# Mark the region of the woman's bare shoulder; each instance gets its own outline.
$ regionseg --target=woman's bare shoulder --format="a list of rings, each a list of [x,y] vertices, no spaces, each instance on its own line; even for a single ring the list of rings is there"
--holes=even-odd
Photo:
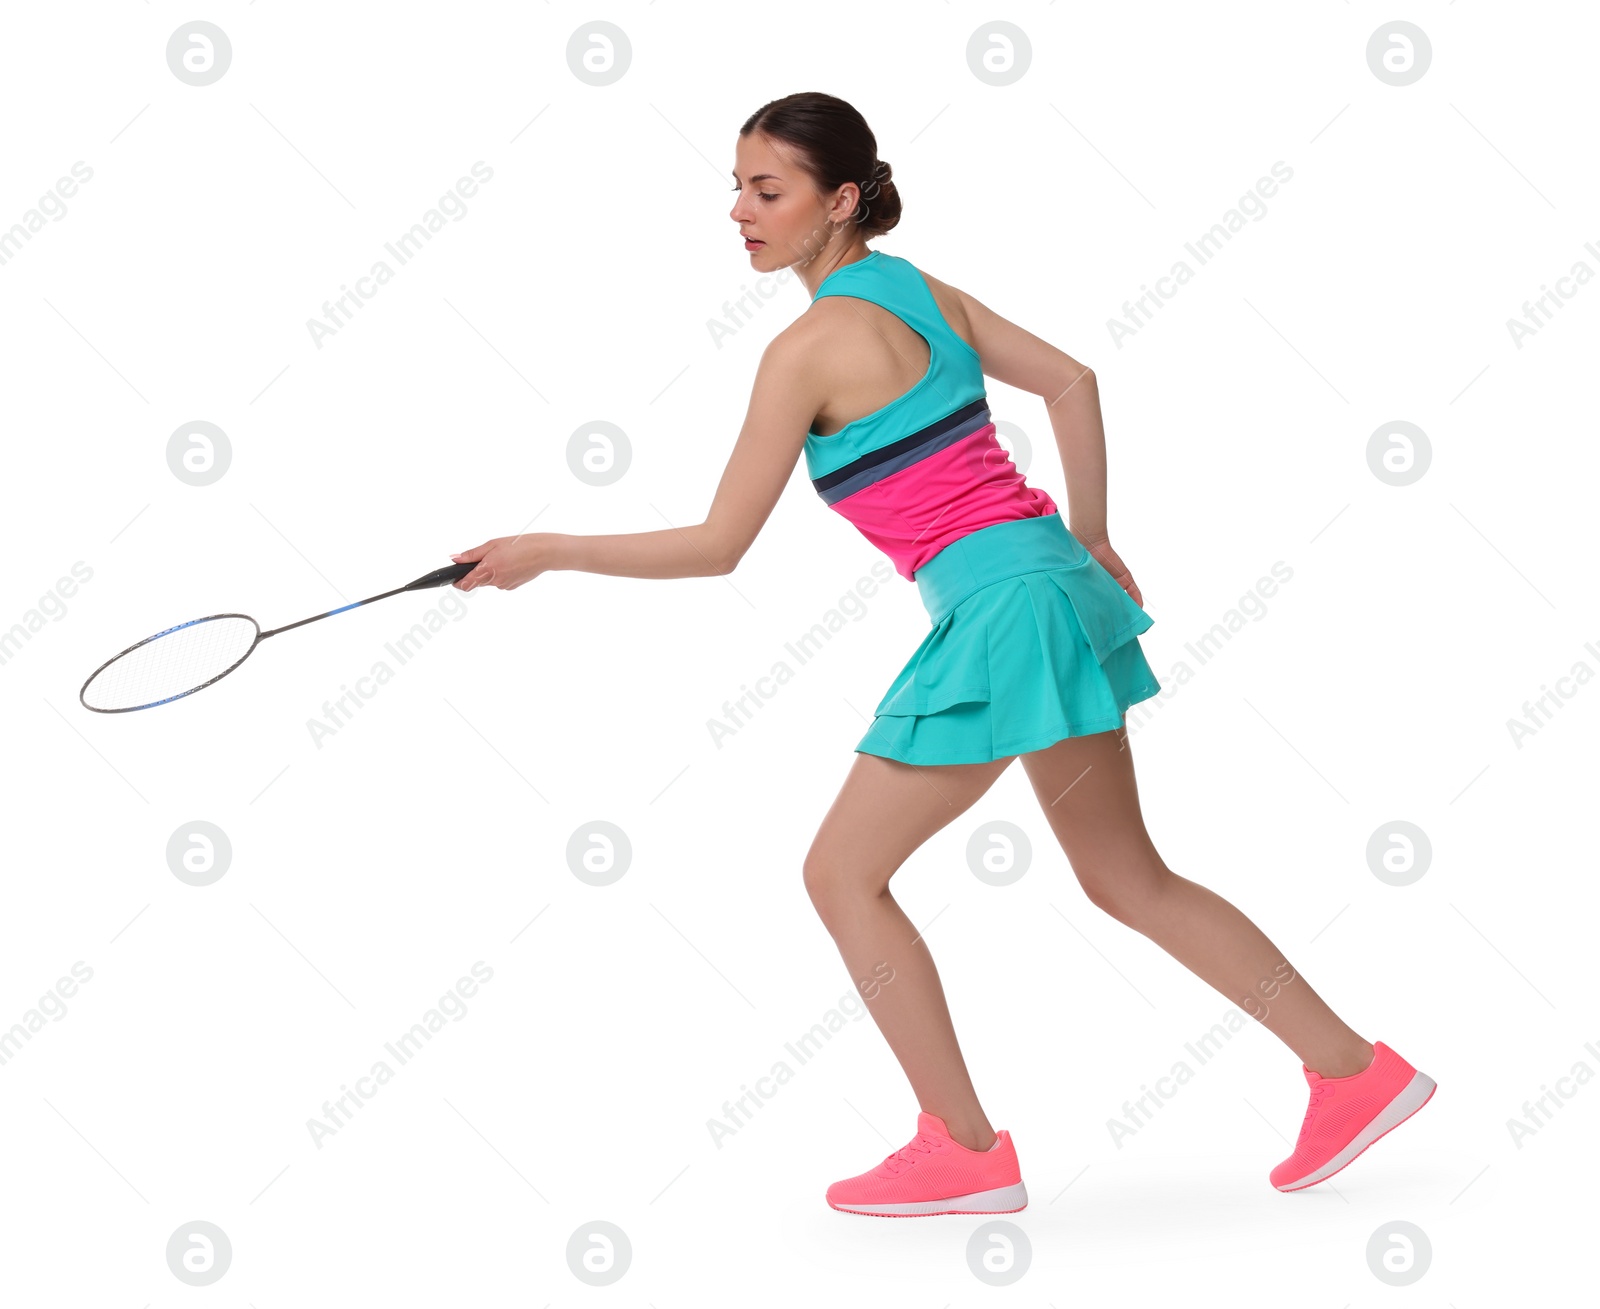
[[[924,277],[949,324],[978,354],[985,374],[1022,390],[1048,397],[1059,397],[1063,388],[1079,382],[1090,370],[1083,364],[1045,340],[1003,317],[970,293],[950,285],[925,272]]]
[[[772,344],[784,343],[780,348],[791,358],[815,366],[831,360],[847,359],[870,329],[858,302],[849,297],[830,295],[814,299],[797,318],[778,333]]]
[[[973,306],[975,302],[962,290],[945,282],[919,267],[921,273],[947,323],[968,345],[977,348],[973,321]]]
[[[784,335],[793,334],[796,350],[826,357],[850,358],[861,340],[869,340],[876,329],[850,296],[828,295],[815,299],[785,331]],[[970,346],[975,346],[973,300],[964,292],[918,267],[918,271],[928,286],[940,311],[951,328]]]

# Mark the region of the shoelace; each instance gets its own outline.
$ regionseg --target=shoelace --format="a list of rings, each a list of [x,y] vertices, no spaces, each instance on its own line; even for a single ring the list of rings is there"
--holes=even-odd
[[[1321,1103],[1331,1091],[1331,1085],[1325,1080],[1317,1083],[1310,1091],[1310,1101],[1300,1131],[1299,1137],[1302,1142],[1309,1133],[1312,1122]]]
[[[920,1131],[914,1140],[885,1158],[884,1165],[895,1175],[904,1168],[916,1162],[911,1156],[916,1153],[931,1154],[937,1150],[935,1140]]]

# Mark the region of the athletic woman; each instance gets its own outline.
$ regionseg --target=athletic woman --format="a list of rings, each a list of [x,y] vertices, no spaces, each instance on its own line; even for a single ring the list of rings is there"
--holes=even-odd
[[[756,273],[794,269],[812,304],[763,351],[746,417],[704,522],[688,527],[619,535],[526,534],[490,540],[453,558],[478,564],[457,586],[513,589],[554,568],[650,579],[731,573],[761,530],[801,455],[820,499],[884,551],[925,602],[932,626],[886,693],[802,865],[806,889],[918,1098],[917,1134],[873,1169],[827,1188],[833,1208],[872,1216],[1015,1212],[1028,1202],[1010,1133],[993,1128],[974,1091],[928,947],[889,891],[890,878],[918,847],[974,804],[1017,757],[1089,901],[1158,945],[1274,1033],[1300,1059],[1311,1097],[1294,1152],[1269,1173],[1272,1185],[1287,1192],[1325,1180],[1428,1101],[1435,1084],[1382,1042],[1369,1043],[1340,1019],[1251,920],[1226,900],[1166,867],[1143,823],[1124,719],[1127,708],[1161,691],[1137,638],[1153,624],[1131,574],[1108,540],[1105,447],[1096,376],[1087,366],[903,259],[866,246],[898,223],[902,203],[868,125],[849,103],[815,92],[769,102],[743,123],[736,146],[734,220]],[[984,375],[1044,398],[1067,476],[1070,528],[1046,492],[1028,485],[997,439],[984,394]],[[883,960],[893,964],[893,986],[866,985]]]

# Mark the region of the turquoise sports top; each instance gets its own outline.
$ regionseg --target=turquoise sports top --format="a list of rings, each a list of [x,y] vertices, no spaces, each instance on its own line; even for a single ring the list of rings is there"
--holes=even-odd
[[[907,260],[873,250],[863,258],[837,268],[822,281],[814,297],[847,296],[876,303],[904,321],[929,346],[929,363],[923,378],[890,403],[826,436],[809,431],[803,447],[808,473],[820,497],[888,555],[901,575],[912,580],[914,572],[952,541],[993,523],[1059,512],[1055,502],[1041,489],[1029,487],[997,439],[984,392],[984,377],[978,353],[949,326],[921,272]]]

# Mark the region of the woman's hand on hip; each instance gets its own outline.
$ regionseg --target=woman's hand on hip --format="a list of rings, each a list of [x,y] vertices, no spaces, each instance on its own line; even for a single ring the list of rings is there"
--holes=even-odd
[[[1142,595],[1129,570],[1106,539],[1093,541],[1087,540],[1081,541],[1085,548],[1127,592],[1136,604],[1143,605]]]
[[[456,563],[473,562],[478,565],[471,573],[452,584],[457,590],[468,591],[483,586],[495,586],[510,592],[553,566],[552,533],[531,533],[510,537],[495,538],[476,547],[451,556]]]

